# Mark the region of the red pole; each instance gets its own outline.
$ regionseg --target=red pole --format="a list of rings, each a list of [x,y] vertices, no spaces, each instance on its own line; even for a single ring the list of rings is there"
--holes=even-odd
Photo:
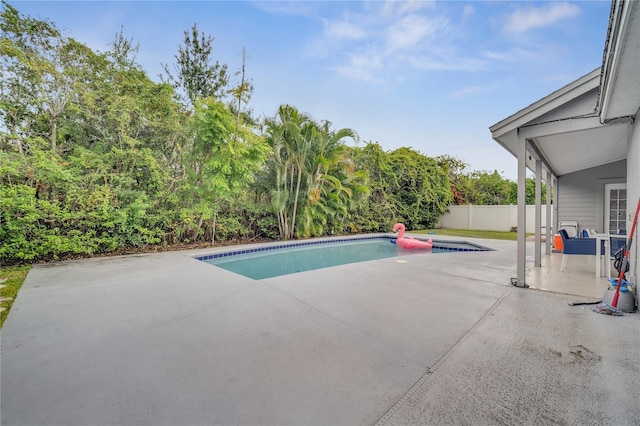
[[[618,300],[620,289],[625,273],[626,268],[628,264],[630,248],[632,244],[634,234],[640,210],[640,200],[639,198],[631,230],[627,244],[626,244],[624,256],[620,266],[621,266],[619,275],[618,282],[614,296],[612,300],[612,306],[617,307]]]

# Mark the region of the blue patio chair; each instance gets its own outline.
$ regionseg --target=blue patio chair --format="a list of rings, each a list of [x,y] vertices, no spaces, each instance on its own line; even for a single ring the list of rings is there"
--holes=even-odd
[[[563,256],[560,270],[563,272],[565,271],[568,255],[589,255],[596,256],[596,238],[570,238],[565,229],[560,229],[559,232],[563,242]],[[604,245],[600,246],[601,254],[604,254]]]
[[[625,234],[618,234],[614,235],[610,235],[610,255],[612,258],[615,257],[616,252],[621,249],[625,247],[627,241],[626,236]]]

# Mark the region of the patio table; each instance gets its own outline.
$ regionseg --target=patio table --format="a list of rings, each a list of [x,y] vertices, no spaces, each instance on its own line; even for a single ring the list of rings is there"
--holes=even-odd
[[[596,277],[601,277],[601,265],[603,256],[604,256],[605,266],[605,272],[608,279],[611,275],[611,268],[609,256],[609,248],[610,234],[605,233],[595,235],[596,241]],[[600,248],[602,243],[604,243],[604,255],[602,254],[603,252]]]
[[[612,257],[610,251],[610,246],[617,247],[621,247],[621,244],[612,244],[611,239],[622,239],[626,242],[626,235],[620,234],[604,234],[596,234],[596,247],[600,247],[601,241],[604,243],[604,250],[605,272],[607,278],[611,278],[611,263],[610,258]],[[597,250],[596,257],[596,277],[601,277],[601,264],[603,256],[601,251]]]

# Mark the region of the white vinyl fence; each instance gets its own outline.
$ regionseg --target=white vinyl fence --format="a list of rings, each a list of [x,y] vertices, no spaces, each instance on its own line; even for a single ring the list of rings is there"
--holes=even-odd
[[[438,226],[443,228],[478,230],[507,231],[517,227],[517,205],[483,205],[479,206],[471,205],[464,205],[460,206],[449,206],[449,212],[442,216],[439,221]],[[526,212],[526,232],[531,233],[535,232],[535,205],[528,205]],[[544,233],[546,224],[546,205],[542,205],[541,223]]]

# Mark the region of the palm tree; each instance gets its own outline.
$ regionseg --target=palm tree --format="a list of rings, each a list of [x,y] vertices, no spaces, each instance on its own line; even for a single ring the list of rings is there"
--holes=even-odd
[[[343,140],[347,138],[358,139],[357,133],[350,129],[341,129],[333,132],[330,127],[331,122],[325,121],[318,125],[319,131],[313,154],[310,158],[309,170],[313,170],[308,189],[307,203],[304,212],[305,224],[304,235],[318,235],[323,232],[342,232],[345,219],[353,208],[355,204],[368,189],[363,185],[365,181],[363,172],[356,172]]]
[[[268,192],[272,208],[277,215],[281,237],[286,239],[298,236],[320,235],[325,232],[327,223],[340,215],[344,218],[354,194],[352,187],[354,176],[353,166],[348,166],[343,140],[348,137],[357,140],[357,134],[350,129],[331,130],[329,121],[317,123],[309,116],[288,105],[281,105],[275,118],[267,120],[266,127],[267,140],[273,149],[273,155],[267,165],[267,170],[269,185]],[[362,185],[356,184],[359,194],[363,190]]]
[[[292,238],[294,234],[299,195],[303,176],[307,146],[304,139],[305,125],[311,121],[310,117],[297,111],[294,107],[287,105],[281,105],[275,118],[266,121],[267,131],[267,141],[273,149],[273,155],[267,165],[271,180],[269,194],[272,207],[277,215],[281,237],[285,239]]]

